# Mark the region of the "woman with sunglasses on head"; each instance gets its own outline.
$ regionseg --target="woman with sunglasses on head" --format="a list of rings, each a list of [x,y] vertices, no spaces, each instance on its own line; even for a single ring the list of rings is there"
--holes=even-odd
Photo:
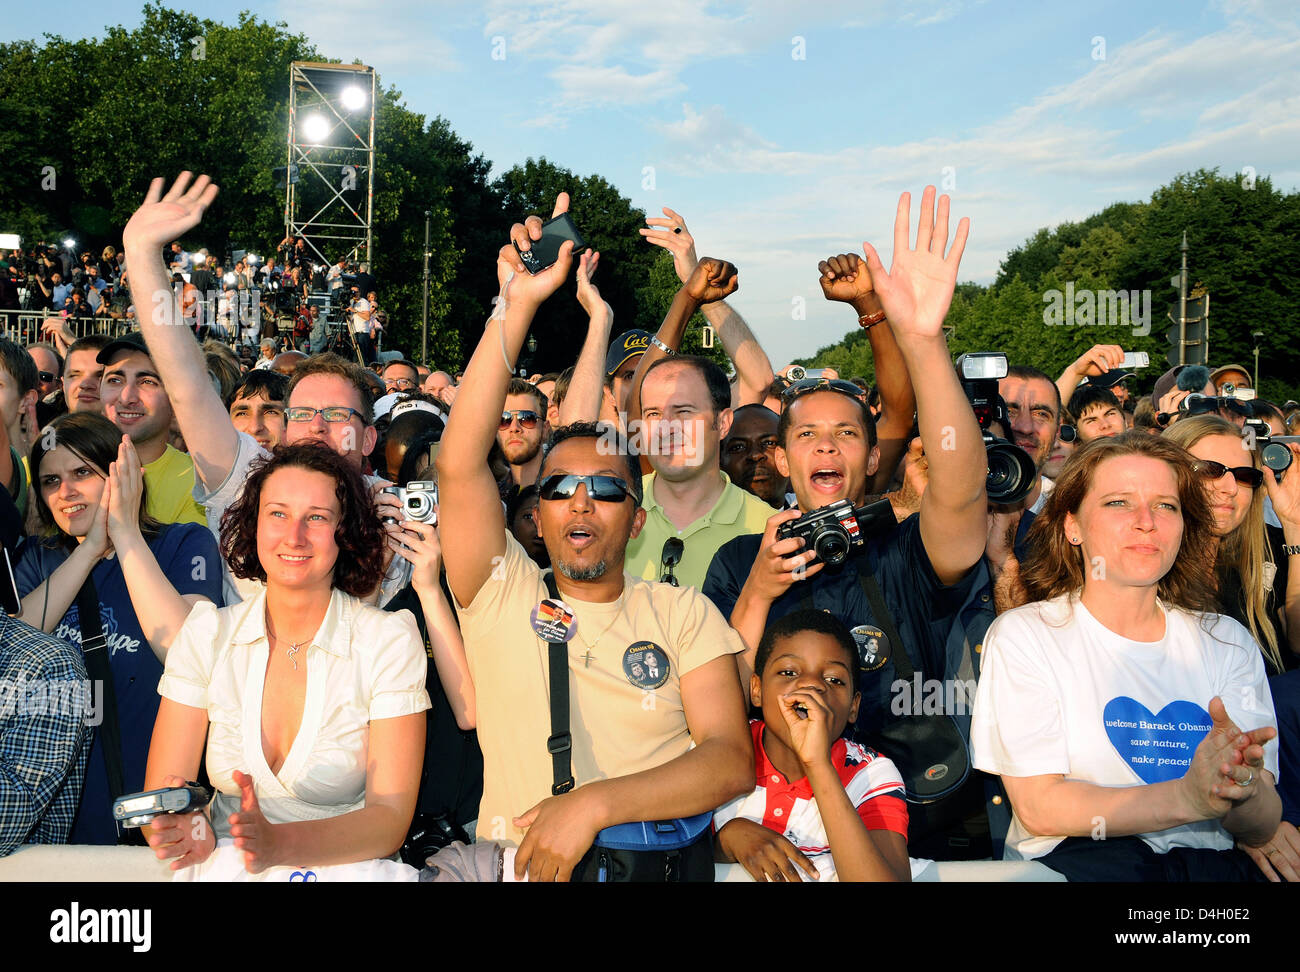
[[[162,696],[145,778],[147,788],[179,785],[197,774],[206,741],[206,769],[218,793],[206,812],[161,818],[149,828],[148,840],[160,859],[172,859],[173,870],[204,863],[212,857],[217,838],[231,837],[239,858],[218,854],[215,874],[258,873],[276,865],[315,866],[356,863],[390,856],[402,845],[414,808],[423,752],[426,658],[412,617],[406,612],[386,613],[361,602],[383,575],[384,532],[358,469],[328,447],[309,442],[284,447],[254,467],[240,495],[222,516],[222,551],[234,576],[265,582],[260,592],[227,609],[203,606],[192,613],[174,643],[159,690]]]
[[[1262,660],[1251,633],[1232,618],[1217,614],[1210,571],[1216,545],[1215,520],[1202,480],[1183,448],[1163,438],[1130,432],[1084,444],[1068,461],[1030,532],[1031,554],[1021,573],[1032,602],[998,616],[985,638],[971,734],[977,768],[1001,776],[1014,810],[1005,857],[1038,860],[1073,880],[1261,880],[1273,870],[1294,877],[1300,858],[1281,818],[1281,803],[1274,786],[1278,763],[1274,711]]]
[[[1285,544],[1300,544],[1300,478],[1293,474],[1278,482],[1273,471],[1263,468],[1259,449],[1250,449],[1236,424],[1216,416],[1199,416],[1180,421],[1165,432],[1163,437],[1186,448],[1196,460],[1194,467],[1204,482],[1214,517],[1214,564],[1221,611],[1245,625],[1259,645],[1270,676],[1300,667],[1300,571],[1290,571]],[[1282,528],[1265,525],[1265,495],[1271,498]],[[1292,446],[1293,454],[1300,459],[1300,447]]]
[[[118,840],[110,805],[114,797],[144,789],[146,755],[158,705],[156,689],[168,650],[194,604],[221,601],[221,568],[216,542],[199,524],[161,524],[145,513],[145,488],[140,461],[130,440],[105,417],[83,411],[60,416],[40,433],[29,457],[43,537],[29,539],[15,571],[24,622],[84,648],[91,679],[96,679],[95,619],[83,619],[78,601],[98,606],[98,630],[105,640],[112,679],[112,712],[106,712],[107,688],[100,701],[101,728],[96,731],[80,807],[69,837],[70,843],[113,844]],[[116,752],[106,752],[111,745],[116,721]]]

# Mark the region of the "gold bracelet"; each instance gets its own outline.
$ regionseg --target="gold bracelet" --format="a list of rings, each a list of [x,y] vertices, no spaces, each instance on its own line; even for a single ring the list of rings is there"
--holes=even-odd
[[[885,319],[886,313],[882,308],[881,310],[869,315],[863,315],[858,318],[858,322],[861,327],[868,329],[879,323]]]

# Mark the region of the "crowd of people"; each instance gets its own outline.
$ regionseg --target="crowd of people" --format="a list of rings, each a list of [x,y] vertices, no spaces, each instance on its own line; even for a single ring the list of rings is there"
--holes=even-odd
[[[202,339],[210,338],[228,344],[241,356],[251,354],[264,342],[307,353],[358,348],[365,363],[376,362],[388,313],[380,306],[369,265],[341,258],[333,264],[315,263],[305,237],[288,235],[268,258],[237,250],[223,259],[210,255],[206,247],[190,253],[174,240],[163,251],[174,299],[180,306],[181,319]],[[72,239],[61,246],[39,242],[28,249],[7,250],[0,259],[0,310],[45,313],[41,334],[63,354],[81,333],[103,333],[107,328],[130,329],[139,322],[123,251],[107,245],[98,257],[88,250],[76,255]]]
[[[1300,405],[1259,400],[1242,366],[1172,368],[1139,400],[1121,346],[1094,345],[1058,377],[996,354],[954,364],[942,331],[970,228],[933,189],[900,197],[888,270],[870,244],[817,265],[822,292],[867,330],[877,381],[789,365],[779,373],[730,299],[740,284],[736,266],[698,253],[680,214],[649,217],[643,237],[670,252],[681,284],[657,332],[619,331],[594,279],[601,255],[562,245],[552,265],[530,270],[523,257],[544,237],[539,215],[515,225],[494,259],[502,289],[463,375],[376,353],[382,327],[373,277],[341,260],[325,271],[324,288],[356,288],[348,343],[330,341],[315,306],[288,332],[257,334],[255,361],[203,336],[186,301],[154,300],[129,334],[76,336],[55,316],[49,344],[0,343],[0,538],[14,563],[19,610],[0,619],[0,680],[103,685],[97,721],[74,707],[10,705],[1,710],[0,855],[26,843],[145,842],[179,874],[200,880],[299,871],[393,880],[711,880],[722,863],[761,881],[908,881],[931,860],[1036,860],[1072,880],[1295,881],[1300,874],[1300,569],[1299,445],[1290,440]],[[171,187],[156,179],[121,238],[76,279],[155,295],[205,283],[178,240],[198,226],[218,187],[185,172]],[[526,377],[515,368],[538,307],[576,297],[589,325],[571,367]],[[111,809],[123,794],[206,785],[211,802],[123,829]],[[715,330],[732,369],[680,351],[687,325],[698,310]],[[299,239],[279,248],[279,286],[298,290],[312,266]]]

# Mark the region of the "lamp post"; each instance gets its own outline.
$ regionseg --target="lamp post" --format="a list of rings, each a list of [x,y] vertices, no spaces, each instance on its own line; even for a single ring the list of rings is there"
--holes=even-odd
[[[428,318],[429,296],[429,261],[431,256],[430,249],[430,225],[431,211],[425,210],[424,262],[423,285],[422,343],[421,363],[428,367]]]
[[[1258,394],[1259,384],[1259,366],[1260,340],[1265,332],[1257,330],[1251,332],[1254,340],[1254,367],[1253,386]]]

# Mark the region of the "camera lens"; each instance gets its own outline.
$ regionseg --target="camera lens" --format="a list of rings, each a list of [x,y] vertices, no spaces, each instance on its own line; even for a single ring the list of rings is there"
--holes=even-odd
[[[1274,442],[1264,447],[1261,456],[1263,464],[1277,473],[1283,472],[1289,468],[1292,463],[1292,454],[1289,448],[1283,443]]]
[[[838,525],[827,525],[820,528],[813,536],[811,545],[820,560],[829,565],[833,566],[843,562],[847,555],[849,548],[849,539],[846,531]]]
[[[989,502],[997,504],[1015,504],[1024,499],[1032,490],[1035,480],[1036,472],[1032,461],[1026,451],[1003,440],[996,439],[986,444],[986,458],[988,466],[986,489]]]
[[[405,499],[404,510],[407,519],[417,521],[424,522],[429,519],[432,513],[432,506],[431,499],[427,494],[416,492],[407,495]]]

